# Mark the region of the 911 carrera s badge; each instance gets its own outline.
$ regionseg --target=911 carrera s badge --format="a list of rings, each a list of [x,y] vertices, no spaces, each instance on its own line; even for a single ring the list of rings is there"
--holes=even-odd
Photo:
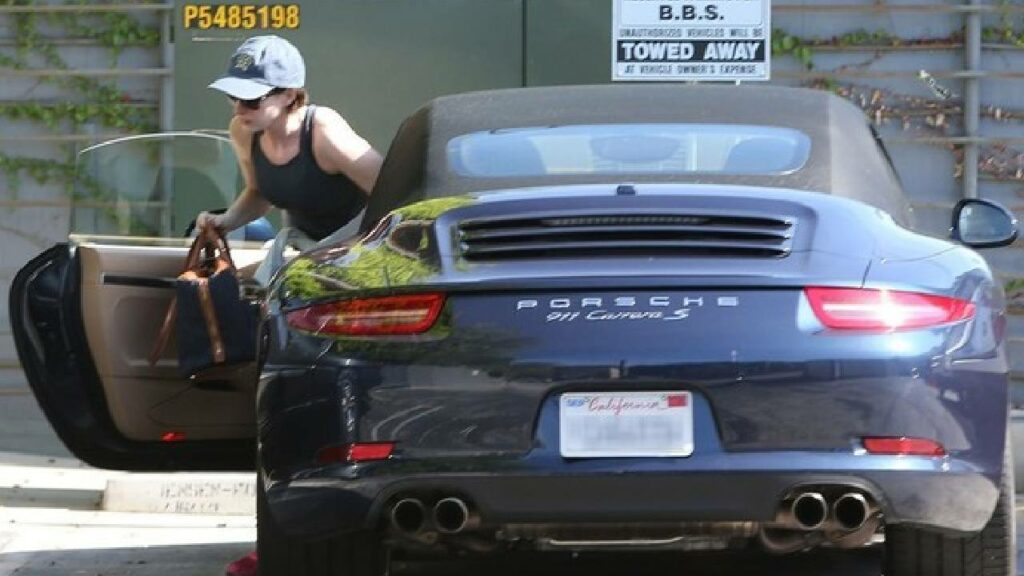
[[[605,321],[676,321],[688,319],[694,310],[707,306],[728,307],[739,307],[739,298],[735,296],[718,296],[714,297],[694,296],[654,296],[579,297],[575,298],[563,297],[540,299],[521,299],[516,301],[516,313],[543,313],[546,322]]]

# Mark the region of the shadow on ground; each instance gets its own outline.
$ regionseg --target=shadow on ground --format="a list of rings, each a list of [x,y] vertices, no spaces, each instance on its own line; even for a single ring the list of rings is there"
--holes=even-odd
[[[215,544],[72,550],[39,551],[7,553],[0,555],[0,576],[65,576],[72,575],[97,576],[222,576],[227,563],[251,551],[254,545],[250,543],[233,543],[229,544]]]
[[[0,452],[11,452],[68,458],[73,458],[72,454],[65,448],[42,413],[36,401],[27,388],[10,389],[0,387]]]
[[[574,559],[569,554],[553,553],[514,554],[491,560],[465,559],[446,563],[397,561],[390,572],[394,576],[556,576],[637,576],[663,574],[694,576],[876,576],[880,574],[880,550],[861,550],[852,552],[824,551],[788,557],[773,557],[761,554],[632,554],[626,555],[584,554]],[[211,545],[158,546],[139,548],[21,552],[0,555],[0,574],[23,576],[89,575],[122,576],[221,576],[228,562],[251,551],[252,543]]]
[[[880,574],[881,548],[854,551],[820,551],[785,557],[778,557],[757,553],[631,554],[626,555],[582,554],[574,559],[570,555],[558,553],[513,555],[493,560],[464,560],[446,564],[410,563],[396,562],[392,575],[406,574],[410,576],[514,576],[640,576],[644,575],[729,576],[876,576]]]

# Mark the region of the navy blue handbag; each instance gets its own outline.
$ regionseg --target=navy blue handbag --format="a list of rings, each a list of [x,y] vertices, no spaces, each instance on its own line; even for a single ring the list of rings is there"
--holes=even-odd
[[[187,378],[210,368],[255,361],[256,354],[256,338],[259,309],[258,303],[241,297],[237,270],[231,257],[227,242],[221,233],[211,228],[200,232],[189,251],[184,270],[175,281],[175,294],[167,313],[150,360],[153,365],[168,342],[171,330],[175,331],[179,373]]]

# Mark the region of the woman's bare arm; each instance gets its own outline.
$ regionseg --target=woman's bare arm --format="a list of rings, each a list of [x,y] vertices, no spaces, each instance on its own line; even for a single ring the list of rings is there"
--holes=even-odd
[[[266,214],[272,205],[259,194],[251,157],[252,134],[242,126],[238,119],[233,119],[230,126],[231,143],[235,151],[245,184],[240,194],[224,214],[213,215],[203,212],[197,219],[197,228],[210,223],[226,232],[242,226],[249,222]]]

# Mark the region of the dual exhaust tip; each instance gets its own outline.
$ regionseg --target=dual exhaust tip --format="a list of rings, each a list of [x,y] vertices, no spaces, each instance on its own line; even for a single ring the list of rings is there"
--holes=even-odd
[[[467,503],[460,498],[454,497],[447,497],[437,501],[429,511],[429,522],[439,532],[446,534],[455,534],[474,526],[478,521],[477,517],[470,509]],[[391,525],[400,532],[408,534],[415,534],[424,530],[428,523],[428,512],[423,502],[417,498],[403,498],[393,505],[390,512]]]
[[[846,492],[833,501],[830,507],[825,497],[819,492],[802,492],[793,499],[788,509],[783,508],[784,522],[805,531],[822,530],[831,519],[832,527],[845,532],[852,532],[861,529],[876,511],[864,495],[856,492]],[[440,533],[455,534],[479,524],[479,519],[466,502],[459,497],[448,497],[438,500],[428,512],[422,500],[415,498],[404,498],[398,501],[390,508],[390,524],[401,533],[416,534],[425,530],[429,522]]]
[[[843,531],[854,531],[862,528],[874,512],[872,507],[864,495],[856,492],[844,493],[834,500],[831,506],[831,515],[829,506],[824,496],[817,492],[804,492],[797,495],[793,500],[788,511],[788,515],[791,520],[798,528],[809,531],[823,528],[831,517],[835,527]]]

